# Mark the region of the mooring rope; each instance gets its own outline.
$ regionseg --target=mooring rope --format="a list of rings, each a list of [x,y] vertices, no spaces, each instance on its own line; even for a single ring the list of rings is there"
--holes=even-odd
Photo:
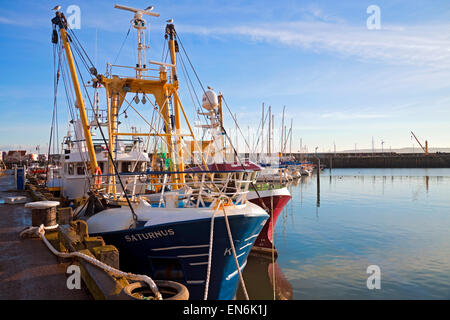
[[[149,277],[145,275],[138,275],[121,271],[106,264],[92,257],[82,253],[78,252],[63,253],[55,249],[45,236],[45,230],[53,230],[58,229],[59,225],[49,227],[45,227],[42,223],[39,227],[30,227],[24,230],[20,234],[21,238],[27,235],[38,235],[44,242],[50,251],[55,255],[62,258],[80,258],[108,272],[110,272],[118,276],[127,278],[136,281],[141,281],[146,283],[155,295],[156,300],[162,300],[162,296],[153,280]]]
[[[222,201],[221,199],[218,205],[211,218],[210,234],[210,238],[209,251],[208,258],[207,275],[205,285],[204,300],[207,300],[209,288],[210,277],[212,261],[213,240],[214,234],[214,219],[216,214],[220,208],[220,207],[223,203],[223,199]]]
[[[239,262],[238,262],[235,248],[230,228],[229,224],[228,217],[225,210],[225,206],[221,206],[224,214],[225,222],[229,238],[232,251],[237,269],[241,284],[246,300],[250,300],[248,295],[243,277],[240,269]]]
[[[276,300],[276,284],[275,265],[275,255],[274,236],[274,219],[273,200],[273,188],[270,189],[271,207],[271,215],[270,220],[271,218],[271,227],[272,247],[271,253],[272,257],[272,274],[273,296],[273,300]]]

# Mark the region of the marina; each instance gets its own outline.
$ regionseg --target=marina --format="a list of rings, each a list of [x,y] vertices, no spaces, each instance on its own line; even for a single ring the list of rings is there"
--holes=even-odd
[[[326,77],[308,61],[317,59],[317,68],[327,68],[326,52],[338,39],[320,45],[282,30],[276,38],[253,22],[238,28],[209,28],[185,23],[190,11],[157,4],[148,6],[140,2],[119,4],[103,1],[97,5],[94,21],[89,10],[86,29],[80,27],[79,5],[57,6],[45,13],[47,36],[46,59],[40,58],[40,68],[46,68],[45,84],[53,89],[45,93],[46,105],[44,116],[45,129],[33,131],[26,114],[15,122],[23,130],[16,137],[5,121],[0,130],[0,286],[0,300],[141,300],[157,304],[156,300],[190,301],[182,315],[222,316],[226,310],[206,303],[228,301],[228,315],[273,315],[262,301],[323,300],[450,300],[450,200],[450,153],[444,131],[446,107],[426,114],[422,121],[411,121],[409,107],[416,108],[419,102],[404,102],[391,108],[389,104],[411,95],[387,90],[375,100],[383,106],[371,107],[361,101],[372,79],[359,88],[354,77],[355,90],[341,96],[342,86],[335,78],[339,64]],[[322,11],[300,6],[301,22],[285,23],[286,31],[301,26],[307,29],[320,20],[317,41],[324,41],[328,23],[348,27],[348,23],[322,15]],[[274,47],[273,40],[281,46],[279,63],[255,51],[258,46]],[[240,42],[247,59],[232,63],[234,75],[227,69],[234,53],[233,41]],[[258,60],[279,79],[269,81],[256,70],[249,71]],[[388,54],[355,59],[362,70],[378,59],[394,59]],[[305,53],[300,70],[295,59],[288,63],[285,55],[297,50]],[[6,100],[0,93],[0,109],[8,120],[15,108],[5,109]],[[338,45],[335,60],[354,56]],[[441,107],[449,98],[439,91],[440,98],[427,96]],[[0,16],[0,31],[17,24]],[[371,4],[366,12],[377,16],[378,6]],[[25,132],[28,144],[15,144]],[[259,4],[240,4],[252,12]],[[386,33],[405,31],[395,27],[386,29]],[[336,87],[317,84],[323,81],[332,81]],[[285,66],[276,72],[271,68],[278,63]],[[294,78],[304,86],[290,87]],[[357,29],[348,32],[353,37],[360,37]],[[376,34],[370,43],[377,44],[380,40]],[[326,103],[336,109],[317,106]]]

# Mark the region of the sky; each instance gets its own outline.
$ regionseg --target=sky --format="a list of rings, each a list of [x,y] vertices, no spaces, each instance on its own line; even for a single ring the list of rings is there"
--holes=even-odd
[[[254,135],[261,117],[261,105],[271,106],[275,116],[275,128],[280,129],[282,109],[286,108],[285,121],[289,129],[291,118],[293,124],[292,139],[293,151],[300,149],[300,140],[311,152],[317,147],[318,151],[343,150],[372,148],[372,137],[376,148],[380,150],[383,139],[385,148],[419,147],[411,137],[411,130],[423,141],[428,139],[429,147],[450,147],[450,2],[446,0],[426,1],[382,0],[324,1],[239,1],[183,0],[147,1],[138,0],[96,1],[63,0],[53,1],[0,1],[0,66],[3,76],[0,81],[0,150],[45,148],[49,140],[53,103],[53,48],[51,42],[51,21],[54,6],[59,3],[65,13],[69,5],[77,5],[81,12],[81,29],[75,31],[100,73],[105,73],[106,61],[129,65],[135,63],[135,34],[131,33],[120,52],[132,14],[114,8],[114,2],[143,9],[152,4],[161,17],[149,18],[151,43],[147,58],[161,61],[165,21],[173,17],[176,29],[203,84],[223,93],[244,134],[250,133],[250,142],[254,143]],[[66,133],[68,115],[60,93],[58,102],[59,138]],[[366,11],[371,4],[380,8],[380,29],[371,29],[366,25],[373,13]],[[224,125],[233,135],[234,125],[228,114]],[[186,89],[181,96],[188,109],[192,104]]]

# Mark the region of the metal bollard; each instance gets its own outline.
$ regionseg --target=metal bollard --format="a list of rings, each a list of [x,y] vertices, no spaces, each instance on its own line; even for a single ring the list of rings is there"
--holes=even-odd
[[[40,226],[42,223],[46,227],[53,226],[57,224],[57,211],[56,207],[60,204],[58,201],[40,201],[36,202],[33,202],[25,204],[25,208],[31,209],[32,213],[32,226]]]

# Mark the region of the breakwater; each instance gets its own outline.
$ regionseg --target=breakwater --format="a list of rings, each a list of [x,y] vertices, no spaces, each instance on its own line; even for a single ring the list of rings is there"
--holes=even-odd
[[[450,153],[437,153],[426,155],[423,153],[330,153],[304,154],[297,153],[292,155],[298,160],[305,160],[317,163],[319,158],[322,166],[329,168],[450,168]]]

